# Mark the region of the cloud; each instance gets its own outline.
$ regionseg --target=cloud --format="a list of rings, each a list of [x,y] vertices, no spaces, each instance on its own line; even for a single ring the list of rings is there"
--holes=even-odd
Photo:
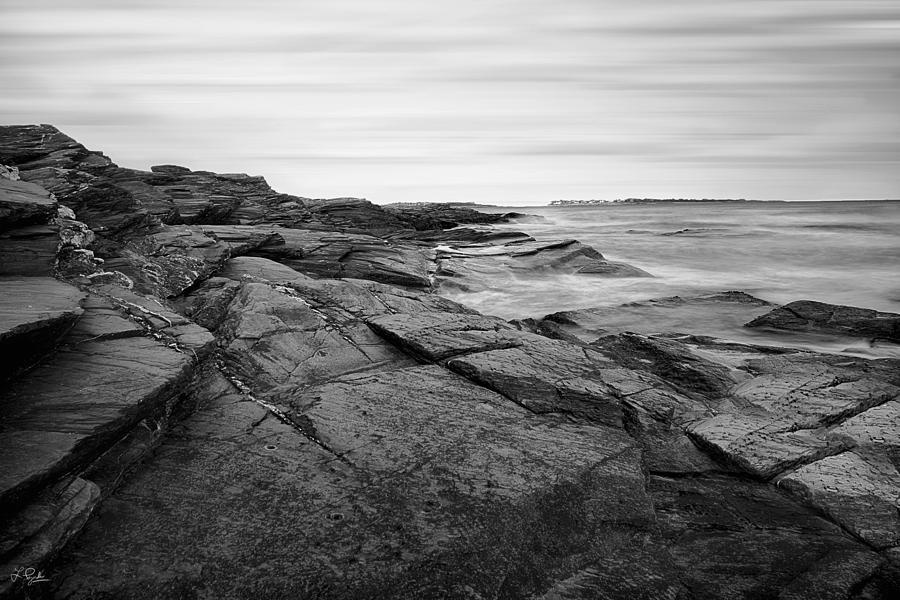
[[[725,186],[727,176],[747,187],[724,195],[769,197],[857,185],[861,195],[900,195],[897,140],[900,136],[898,57],[900,50],[900,6],[893,0],[861,0],[852,3],[823,0],[650,0],[629,4],[607,0],[459,0],[451,5],[410,0],[306,0],[122,2],[87,0],[76,5],[61,0],[5,0],[0,27],[0,80],[5,84],[0,109],[2,122],[52,122],[129,166],[173,162],[226,171],[256,169],[286,191],[317,196],[418,194],[430,185],[436,197],[480,188],[499,199],[505,181],[519,198],[539,199],[521,186],[572,193],[641,187],[650,196],[723,195],[699,186]]]

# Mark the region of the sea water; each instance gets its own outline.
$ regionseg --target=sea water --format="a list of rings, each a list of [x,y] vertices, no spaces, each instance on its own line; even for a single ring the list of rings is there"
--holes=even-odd
[[[804,299],[900,313],[900,201],[841,202],[746,202],[615,204],[551,207],[491,207],[487,212],[519,212],[531,215],[496,228],[523,231],[539,240],[572,238],[595,247],[609,260],[626,262],[654,275],[649,278],[612,278],[595,275],[568,275],[528,274],[504,283],[502,288],[470,293],[447,291],[448,296],[482,312],[507,318],[540,317],[557,311],[615,305],[661,297],[699,295],[735,289],[777,304]]]

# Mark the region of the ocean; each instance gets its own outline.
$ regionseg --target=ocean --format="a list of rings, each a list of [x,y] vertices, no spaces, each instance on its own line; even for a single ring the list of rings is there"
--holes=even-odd
[[[900,313],[900,201],[835,201],[831,202],[747,202],[623,204],[551,207],[478,207],[487,212],[519,212],[534,215],[495,227],[526,232],[539,240],[573,238],[597,248],[608,260],[626,262],[653,274],[652,278],[607,278],[590,275],[529,276],[505,282],[503,288],[473,293],[449,291],[443,294],[485,313],[508,318],[540,317],[553,312],[594,307],[610,307],[659,297],[699,295],[735,289],[778,304],[804,299]]]

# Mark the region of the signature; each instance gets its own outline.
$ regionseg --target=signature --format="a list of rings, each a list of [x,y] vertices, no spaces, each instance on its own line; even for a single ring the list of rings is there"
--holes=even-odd
[[[38,583],[51,581],[48,578],[44,577],[43,573],[31,567],[27,568],[23,567],[18,567],[11,575],[11,579],[14,583],[20,580],[20,579],[26,581],[28,586]]]

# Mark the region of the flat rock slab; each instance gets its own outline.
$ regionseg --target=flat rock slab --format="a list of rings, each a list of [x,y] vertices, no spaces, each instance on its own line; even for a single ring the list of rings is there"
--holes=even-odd
[[[736,464],[747,472],[762,479],[770,479],[791,468],[849,449],[851,442],[841,436],[835,436],[823,431],[785,431],[768,418],[743,415],[725,414],[706,419],[686,428],[690,436],[702,446]]]
[[[151,414],[179,391],[177,387],[190,371],[191,359],[148,338],[137,337],[84,343],[58,352],[53,357],[14,382],[4,391],[0,400],[0,455],[4,456],[4,468],[0,476],[0,500],[4,506],[18,503],[41,486],[94,459],[140,420]]]
[[[22,181],[13,181],[6,178],[0,177],[0,231],[19,226],[46,222],[53,216],[58,206],[56,201],[49,192],[38,185]]]
[[[779,480],[779,485],[799,495],[869,544],[877,548],[885,548],[900,545],[900,474],[894,464],[884,456],[876,453],[851,451],[828,457],[794,471]]]
[[[34,277],[22,278],[0,277],[0,380],[5,379],[22,367],[34,361],[41,355],[50,351],[59,339],[75,322],[83,312],[81,305],[87,295],[71,285],[46,277]]]
[[[761,316],[746,324],[750,328],[764,327],[778,330],[823,332],[870,338],[900,343],[900,314],[875,311],[870,309],[802,300],[779,307],[766,314]]]
[[[872,360],[806,353],[794,353],[749,359],[745,368],[755,375],[734,387],[731,394],[765,411],[781,430],[812,429],[832,425],[871,408],[900,397],[900,361],[893,359]]]
[[[544,320],[556,323],[565,331],[589,343],[602,336],[631,332],[645,335],[672,332],[685,332],[737,339],[750,338],[743,330],[743,324],[771,309],[773,304],[741,292],[722,292],[714,294],[688,297],[676,296],[629,303],[621,306],[589,308],[571,311],[564,311],[545,316]]]
[[[44,224],[40,225],[31,225],[0,232],[0,276],[32,277],[37,276],[51,276],[57,259],[58,250],[60,243],[60,226],[55,224]]]
[[[434,313],[418,313],[416,314],[394,314],[368,319],[367,323],[377,332],[415,355],[431,361],[440,361],[455,356],[476,352],[521,345],[522,339],[531,334],[523,334],[501,318],[478,315]]]
[[[0,597],[29,597],[32,592],[43,592],[50,584],[49,573],[44,570],[48,561],[82,528],[100,499],[100,490],[94,483],[80,478],[75,478],[71,481],[65,480],[50,488],[23,510],[13,515],[5,516],[0,536],[0,568],[6,573],[15,573],[25,565],[43,573],[45,580],[30,582],[24,578],[4,577],[0,582]]]
[[[117,257],[108,259],[104,265],[104,269],[122,272],[132,280],[137,290],[164,298],[176,296],[222,267],[232,253],[232,247],[188,226],[167,226],[152,234],[131,240],[120,250]]]

